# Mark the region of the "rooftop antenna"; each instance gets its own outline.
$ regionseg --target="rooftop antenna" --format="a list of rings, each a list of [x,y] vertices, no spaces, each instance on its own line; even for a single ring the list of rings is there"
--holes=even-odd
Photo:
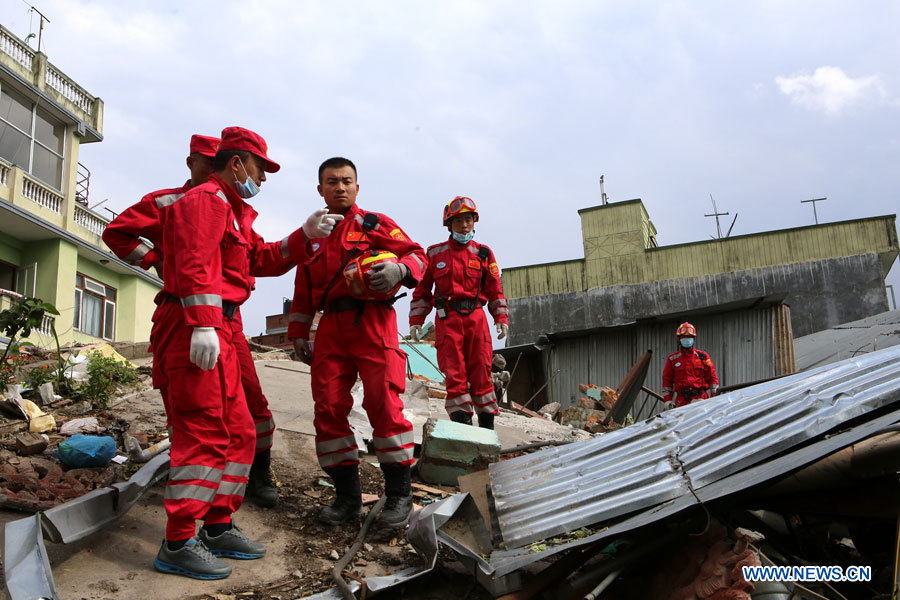
[[[40,16],[40,24],[38,36],[38,44],[37,51],[41,53],[42,41],[42,34],[44,27],[45,21],[50,24],[50,20],[44,15],[35,7],[32,5],[28,4],[30,11],[32,11]]]
[[[722,237],[722,231],[719,218],[721,216],[726,216],[730,214],[729,212],[720,213],[717,208],[716,203],[711,193],[710,192],[710,196],[713,206],[714,212],[710,214],[704,214],[704,217],[715,217],[716,221],[718,238],[721,239]],[[737,216],[736,214],[735,220]],[[729,231],[730,234],[730,228]]]
[[[816,202],[823,201],[827,200],[827,197],[822,197],[820,198],[816,198],[807,200],[799,201],[802,203],[812,203],[813,205],[815,224],[818,225],[818,222],[816,206]]]
[[[601,190],[601,197],[603,206],[608,204],[608,200],[607,196],[605,192],[604,183],[604,177],[602,174],[599,181]]]

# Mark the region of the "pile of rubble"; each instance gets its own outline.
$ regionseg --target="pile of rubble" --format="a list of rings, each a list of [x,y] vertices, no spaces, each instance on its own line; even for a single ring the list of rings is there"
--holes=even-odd
[[[621,424],[614,421],[612,417],[612,411],[619,399],[617,392],[609,387],[601,387],[591,384],[579,384],[579,391],[582,395],[573,406],[562,408],[558,402],[549,403],[537,410],[539,414],[564,426],[586,431],[593,434],[613,431],[631,423],[630,415],[626,418],[626,422]]]

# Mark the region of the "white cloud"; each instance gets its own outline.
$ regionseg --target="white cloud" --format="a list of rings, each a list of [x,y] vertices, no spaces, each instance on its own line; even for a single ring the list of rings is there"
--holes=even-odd
[[[816,69],[812,75],[799,74],[791,77],[776,77],[775,81],[781,92],[790,98],[792,103],[812,111],[821,112],[829,116],[836,116],[850,107],[868,101],[883,102],[887,100],[888,95],[878,75],[873,75],[856,78],[849,77],[840,67],[823,66]]]

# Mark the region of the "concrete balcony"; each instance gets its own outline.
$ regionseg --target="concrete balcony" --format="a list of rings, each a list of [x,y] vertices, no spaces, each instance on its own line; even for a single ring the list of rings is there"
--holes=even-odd
[[[68,112],[85,126],[82,133],[86,141],[98,141],[102,138],[103,116],[103,101],[99,98],[91,95],[59,69],[50,63],[44,53],[35,51],[0,24],[0,65],[20,77],[23,81],[35,87],[49,99]]]

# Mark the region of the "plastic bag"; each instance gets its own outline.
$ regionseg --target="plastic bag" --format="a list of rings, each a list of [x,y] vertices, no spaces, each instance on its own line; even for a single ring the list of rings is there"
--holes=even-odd
[[[117,449],[115,439],[109,436],[91,436],[76,434],[67,440],[60,443],[57,450],[57,456],[63,464],[73,467],[90,467],[106,465],[115,454]]]

